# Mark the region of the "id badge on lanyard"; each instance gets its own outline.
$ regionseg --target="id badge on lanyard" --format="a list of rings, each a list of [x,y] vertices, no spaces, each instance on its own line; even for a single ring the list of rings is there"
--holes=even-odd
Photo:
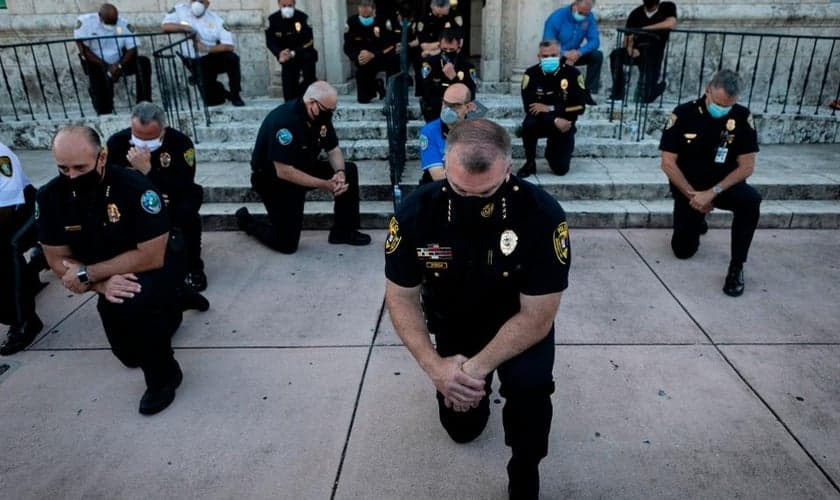
[[[716,153],[715,158],[715,163],[720,164],[725,163],[727,156],[728,152],[728,148],[725,146],[719,146]]]

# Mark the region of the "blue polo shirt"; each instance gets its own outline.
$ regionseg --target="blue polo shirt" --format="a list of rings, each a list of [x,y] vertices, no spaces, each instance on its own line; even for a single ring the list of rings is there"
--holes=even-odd
[[[578,22],[573,18],[571,5],[555,10],[548,18],[544,24],[543,40],[556,40],[559,44],[562,51],[577,49],[584,55],[599,49],[600,42],[597,24],[592,10],[582,22]],[[582,47],[583,40],[587,41]]]
[[[422,170],[425,171],[433,167],[444,167],[444,156],[446,144],[446,140],[442,130],[442,123],[439,118],[424,125],[420,132],[419,139],[421,166]]]

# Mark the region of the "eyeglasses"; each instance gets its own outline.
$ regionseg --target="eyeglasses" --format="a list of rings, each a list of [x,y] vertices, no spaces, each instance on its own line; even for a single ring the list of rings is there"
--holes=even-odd
[[[312,100],[317,104],[320,111],[325,112],[333,113],[336,109],[337,108],[329,108],[325,106],[316,99]]]

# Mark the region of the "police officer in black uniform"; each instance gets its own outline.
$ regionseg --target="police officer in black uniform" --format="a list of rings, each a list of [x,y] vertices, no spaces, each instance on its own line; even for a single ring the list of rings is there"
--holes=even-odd
[[[78,294],[94,291],[99,294],[97,308],[113,353],[128,367],[141,367],[147,387],[139,406],[139,413],[149,415],[160,412],[174,400],[176,388],[181,384],[182,373],[171,348],[171,339],[183,317],[174,300],[174,282],[165,262],[169,225],[165,204],[151,182],[140,173],[108,164],[108,152],[93,129],[83,126],[71,126],[59,130],[53,141],[53,152],[60,174],[38,192],[38,234],[48,263],[65,287]]]
[[[345,162],[331,120],[337,104],[337,91],[326,82],[316,81],[306,91],[303,98],[287,102],[271,111],[261,125],[253,151],[251,184],[264,203],[271,224],[255,220],[244,206],[236,211],[238,227],[275,251],[290,254],[297,250],[302,226],[306,191],[319,189],[334,197],[334,224],[327,240],[333,244],[368,245],[371,237],[358,231],[359,225],[359,191],[357,166],[351,162]],[[320,151],[326,151],[327,160],[319,160]]]
[[[131,126],[114,134],[106,141],[112,163],[128,166],[146,175],[162,195],[171,219],[174,253],[183,254],[183,281],[188,288],[196,293],[207,288],[207,278],[204,272],[204,264],[201,258],[201,244],[202,226],[199,211],[203,201],[203,187],[195,183],[196,159],[194,144],[188,136],[177,130],[167,126],[166,113],[160,106],[147,102],[137,104],[131,113]],[[202,305],[198,309],[207,310]]]
[[[36,189],[32,186],[21,166],[18,157],[7,147],[0,142],[0,323],[10,326],[5,340],[0,348],[0,355],[11,355],[28,347],[43,328],[43,324],[36,312],[35,301],[36,293],[44,286],[40,281],[38,275],[43,266],[43,256],[38,247],[38,253],[27,263],[23,255],[37,244],[37,237],[34,216],[34,210]]]
[[[278,0],[279,11],[269,16],[269,26],[265,31],[267,47],[282,66],[282,74],[283,98],[287,101],[300,97],[308,86],[316,80],[315,71],[315,65],[318,59],[318,53],[314,47],[314,41],[312,28],[309,23],[307,14],[295,8],[295,0]]]
[[[422,87],[421,110],[427,123],[436,119],[440,116],[443,94],[450,85],[456,83],[463,83],[468,87],[474,99],[477,93],[477,78],[474,66],[466,58],[461,57],[462,33],[461,29],[457,27],[443,28],[440,34],[440,50],[438,54],[427,57],[423,62],[421,71],[422,81]]]
[[[560,57],[560,50],[555,41],[542,41],[540,45],[538,56],[540,63],[527,69],[522,79],[521,90],[524,109],[526,116],[522,125],[522,136],[526,161],[516,174],[523,178],[536,173],[536,149],[538,137],[547,137],[545,156],[552,171],[558,175],[564,175],[569,171],[571,157],[574,149],[575,122],[585,109],[586,95],[583,76],[573,65],[567,65]]]
[[[451,11],[451,5],[449,0],[432,0],[429,8],[423,16],[421,16],[415,27],[421,50],[421,58],[425,59],[431,56],[436,55],[440,52],[441,48],[439,43],[442,30],[449,28],[454,28],[463,29],[463,18]],[[463,31],[460,38],[463,38]]]
[[[379,72],[384,71],[388,77],[399,72],[399,58],[397,48],[399,41],[394,30],[394,25],[391,20],[381,16],[377,16],[372,0],[359,0],[358,14],[349,17],[345,26],[344,43],[343,50],[353,64],[356,72],[357,98],[359,103],[369,103],[378,94],[381,99],[385,97],[385,89],[384,80],[375,78]]]
[[[731,231],[731,258],[723,288],[725,294],[735,297],[744,292],[744,275],[743,268],[760,215],[761,195],[744,181],[754,172],[756,154],[759,149],[752,116],[748,108],[736,104],[742,84],[736,72],[722,69],[712,77],[702,98],[678,106],[670,116],[660,142],[662,168],[668,177],[674,202],[672,248],[677,258],[686,259],[695,254],[699,246],[700,235],[706,232],[705,214],[716,208],[732,211],[734,216]]]
[[[404,203],[390,223],[386,244],[386,303],[398,335],[435,385],[441,423],[453,440],[465,444],[481,434],[489,417],[489,397],[493,371],[497,371],[501,382],[500,392],[506,399],[503,415],[505,442],[513,451],[508,466],[510,498],[537,499],[539,488],[538,464],[547,453],[552,411],[554,344],[554,320],[567,279],[571,256],[564,210],[548,193],[511,175],[511,145],[509,135],[498,125],[482,118],[458,123],[447,136],[446,179],[420,186]],[[430,334],[435,334],[436,346],[431,343]]]

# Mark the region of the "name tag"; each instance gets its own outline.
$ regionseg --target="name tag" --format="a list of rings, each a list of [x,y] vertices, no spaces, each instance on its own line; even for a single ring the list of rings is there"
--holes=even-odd
[[[728,151],[728,148],[724,147],[719,147],[716,154],[715,159],[715,163],[717,163],[721,164],[725,163]]]
[[[82,226],[80,225],[72,225],[68,226],[65,226],[64,228],[66,232],[77,232],[82,230]]]

